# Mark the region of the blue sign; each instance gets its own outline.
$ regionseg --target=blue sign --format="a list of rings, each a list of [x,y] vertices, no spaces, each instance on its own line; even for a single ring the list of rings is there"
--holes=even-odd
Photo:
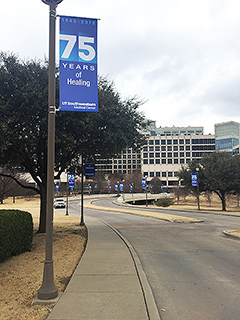
[[[93,190],[92,189],[91,185],[89,185],[89,191]]]
[[[57,183],[56,188],[56,192],[59,192],[59,185]]]
[[[111,191],[111,185],[109,185],[109,191]]]
[[[85,166],[85,176],[91,177],[89,176],[95,176],[95,164],[86,163]]]
[[[146,190],[146,179],[142,179],[142,189]]]
[[[118,184],[115,184],[115,191],[118,191]]]
[[[191,177],[192,185],[193,186],[197,187],[197,173],[192,173]]]
[[[120,191],[123,191],[123,182],[120,182]]]
[[[134,190],[133,189],[133,186],[131,184],[130,186],[130,191]]]
[[[70,188],[73,192],[73,190],[75,186],[75,175],[71,173],[68,173],[68,188]]]
[[[64,111],[98,112],[98,100],[97,49],[97,19],[64,16],[60,16],[60,31],[59,40],[60,38],[59,50],[60,58],[59,56],[60,86],[60,93],[59,110]]]

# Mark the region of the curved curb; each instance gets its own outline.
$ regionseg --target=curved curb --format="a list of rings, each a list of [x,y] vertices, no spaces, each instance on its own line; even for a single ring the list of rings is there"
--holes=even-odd
[[[157,213],[160,215],[152,215],[148,212],[139,210],[139,213],[138,211],[133,209],[134,208],[128,209],[123,209],[106,207],[98,206],[92,203],[96,200],[92,199],[90,203],[84,205],[85,208],[89,208],[97,210],[109,211],[116,212],[126,213],[141,216],[157,219],[171,222],[180,223],[197,223],[204,222],[204,220],[200,220],[195,218],[192,218],[165,213]]]
[[[240,239],[240,236],[230,233],[232,232],[227,231],[223,231],[222,233],[227,236],[230,237],[237,238],[235,239]]]
[[[147,312],[149,320],[161,320],[160,314],[159,314],[153,293],[144,271],[141,263],[139,259],[135,250],[131,244],[119,231],[109,224],[104,221],[101,220],[104,224],[111,228],[122,240],[128,248],[133,260],[142,290],[142,291],[144,298]]]

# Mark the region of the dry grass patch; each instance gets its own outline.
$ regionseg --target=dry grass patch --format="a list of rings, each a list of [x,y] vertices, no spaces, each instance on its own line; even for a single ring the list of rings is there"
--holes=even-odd
[[[31,251],[22,254],[11,258],[0,264],[0,319],[13,319],[17,320],[30,319],[42,320],[46,318],[49,313],[55,304],[31,306],[31,303],[42,283],[44,261],[45,257],[45,234],[36,234],[39,216],[39,199],[34,199],[29,201],[23,200],[17,200],[15,204],[7,200],[4,205],[0,205],[0,209],[6,209],[11,208],[29,211],[33,217],[35,233],[34,234],[33,245]],[[53,253],[54,265],[55,283],[60,292],[64,290],[75,268],[85,249],[87,238],[87,231],[85,227],[80,227],[78,218],[58,214],[54,214],[54,236]]]

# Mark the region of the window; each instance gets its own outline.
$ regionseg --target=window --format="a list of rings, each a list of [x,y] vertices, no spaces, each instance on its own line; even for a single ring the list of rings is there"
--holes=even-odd
[[[184,159],[180,159],[180,164],[184,164]]]
[[[179,144],[184,144],[184,139],[180,139],[179,142]]]
[[[178,152],[174,152],[174,158],[177,158],[178,156]]]
[[[173,150],[176,151],[178,151],[178,146],[173,146]]]
[[[154,164],[154,159],[150,159],[149,162],[149,164]]]
[[[156,177],[160,177],[160,172],[156,172]]]
[[[156,146],[155,149],[155,151],[160,151],[160,146]]]
[[[186,157],[190,157],[190,152],[186,152]]]
[[[156,164],[160,164],[160,159],[156,159],[155,162],[156,160]]]
[[[190,144],[190,139],[186,139],[185,142],[186,144]]]
[[[174,145],[178,144],[178,140],[176,139],[174,139],[173,142],[173,144],[176,144]]]
[[[143,153],[143,158],[147,158],[148,157],[148,153]]]
[[[162,177],[166,177],[166,172],[162,172]]]
[[[158,153],[155,153],[155,157],[158,158],[160,157],[160,152],[156,152]]]
[[[161,146],[161,151],[166,151],[166,146]]]
[[[173,172],[168,172],[168,177],[172,177],[173,176]]]
[[[184,157],[184,152],[180,152],[180,157]]]
[[[155,140],[155,145],[159,145],[160,144],[160,140]]]
[[[168,159],[168,164],[172,164],[172,159]]]
[[[190,150],[190,146],[186,146],[186,150]]]
[[[172,157],[172,152],[168,152],[167,155],[168,157]]]
[[[176,157],[174,160],[174,164],[178,164],[178,159]]]
[[[161,145],[166,145],[166,140],[161,140]]]
[[[148,172],[144,172],[144,177],[148,177]]]
[[[167,144],[169,145],[172,144],[172,140],[167,140]]]
[[[162,164],[166,164],[166,159],[162,159]]]
[[[154,144],[154,140],[149,140],[149,145],[153,145]]]
[[[184,150],[184,146],[180,146],[180,151],[183,151]]]
[[[168,146],[167,149],[168,151],[172,151],[172,146]]]
[[[149,151],[154,151],[154,147],[152,146],[150,146],[149,149]]]
[[[148,147],[146,146],[144,146],[143,149],[143,151],[148,151]]]
[[[164,152],[162,152],[161,155],[162,158],[165,158],[166,157],[166,153]]]
[[[154,153],[149,153],[149,157],[152,158],[154,158]]]
[[[154,177],[154,172],[150,172],[150,177]]]

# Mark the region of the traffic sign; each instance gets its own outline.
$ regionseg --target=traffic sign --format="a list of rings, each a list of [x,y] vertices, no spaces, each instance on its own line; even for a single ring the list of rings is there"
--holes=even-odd
[[[85,176],[86,176],[90,177],[95,176],[95,164],[87,163],[85,165]]]

